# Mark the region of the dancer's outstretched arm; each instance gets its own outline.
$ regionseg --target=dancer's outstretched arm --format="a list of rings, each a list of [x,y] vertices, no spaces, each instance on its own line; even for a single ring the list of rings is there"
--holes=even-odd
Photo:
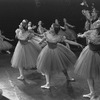
[[[60,27],[61,29],[65,29],[65,27],[61,26]]]
[[[64,41],[67,43],[69,43],[69,44],[78,46],[83,47],[82,45],[76,42],[65,39]]]
[[[7,40],[10,41],[15,41],[12,39],[6,38],[6,37],[2,35],[2,38]]]
[[[78,36],[79,37],[83,38],[88,36],[92,33],[97,31],[95,30],[89,30],[87,31],[82,34],[79,33]]]
[[[66,23],[66,25],[72,28],[76,27],[68,23]]]

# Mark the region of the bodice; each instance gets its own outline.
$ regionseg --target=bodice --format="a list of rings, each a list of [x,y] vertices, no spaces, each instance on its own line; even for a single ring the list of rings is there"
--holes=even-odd
[[[100,44],[94,44],[91,42],[89,42],[89,46],[90,50],[95,51],[100,51]]]
[[[63,36],[57,35],[53,35],[51,34],[53,33],[49,32],[45,34],[46,40],[48,44],[49,48],[54,49],[57,47],[57,43],[62,42],[63,42]]]
[[[52,43],[47,41],[49,49],[50,48],[51,49],[55,49],[57,47],[57,43]]]
[[[26,45],[28,43],[28,39],[29,40],[32,33],[30,33],[27,31],[23,33],[21,30],[18,32],[17,33],[17,37],[20,42],[22,45]]]
[[[28,43],[28,39],[24,40],[19,40],[22,45],[26,45]]]

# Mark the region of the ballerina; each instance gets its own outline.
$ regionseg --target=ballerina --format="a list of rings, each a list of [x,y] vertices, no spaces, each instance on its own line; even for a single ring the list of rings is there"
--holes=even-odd
[[[16,36],[15,37],[19,40],[17,44],[11,60],[11,66],[15,68],[18,68],[19,70],[20,75],[17,79],[23,80],[24,78],[23,70],[26,69],[36,68],[36,62],[38,55],[40,52],[41,48],[34,42],[35,43],[31,42],[31,39],[35,38],[34,37],[34,35],[28,31],[28,22],[27,20],[23,20],[19,26],[19,28],[14,32],[16,32]]]
[[[13,47],[12,44],[10,44],[8,41],[13,41],[13,39],[10,39],[6,37],[4,35],[3,36],[1,30],[0,30],[0,53],[2,50],[5,50],[8,54],[11,54],[11,52],[9,51]],[[5,41],[5,40],[8,40],[8,41]],[[4,39],[5,39],[5,40]]]
[[[38,24],[37,32],[41,35],[43,35],[43,33],[47,31],[47,29],[42,27],[42,21],[39,21]]]
[[[31,22],[29,22],[28,25],[28,31],[31,33],[33,33],[34,37],[35,38],[31,39],[31,42],[35,43],[33,42],[37,43],[38,46],[39,44],[42,49],[46,44],[47,43],[44,43],[40,45],[39,43],[42,39],[44,36],[42,32],[42,35],[38,34],[39,33],[34,32],[34,30],[36,27],[34,24],[33,26]]]
[[[35,30],[37,26],[36,25],[32,25],[32,22],[28,22],[28,30],[30,30],[30,32],[34,33],[34,28]]]
[[[59,32],[59,35],[67,36],[65,37],[69,40],[76,41],[76,35],[77,37],[76,33],[72,30],[72,28],[76,27],[72,25],[67,22],[66,18],[63,19],[64,24],[64,28],[63,26],[60,26],[61,30],[59,30],[63,32]],[[55,23],[60,25],[58,20],[56,18]]]
[[[89,41],[87,42],[89,42],[87,46],[84,48],[79,57],[77,61],[76,60],[75,69],[75,73],[79,75],[87,80],[90,92],[89,94],[83,95],[83,97],[93,98],[91,97],[95,96],[94,81],[94,79],[99,79],[100,77],[100,20],[98,19],[97,21],[93,23],[92,30],[89,30],[80,35],[79,33],[78,37],[87,37]]]
[[[91,29],[92,25],[98,18],[98,12],[94,6],[94,4],[93,2],[91,7],[90,8],[91,8],[90,10],[89,7],[86,1],[84,0],[83,1],[84,7],[85,5],[88,9],[84,9],[83,8],[82,13],[85,17],[86,21],[84,27],[85,32],[86,31]],[[86,40],[86,46],[88,42],[88,41],[87,37]]]
[[[77,35],[74,30],[72,30],[75,26],[72,25],[67,22],[66,18],[63,19],[65,31],[67,35],[66,38],[73,41],[77,42]]]
[[[41,88],[45,88],[49,89],[50,87],[50,81],[52,77],[52,75],[58,73],[63,72],[66,77],[67,81],[69,81],[70,80],[68,76],[67,70],[71,68],[73,68],[74,64],[75,64],[76,60],[77,59],[75,55],[70,49],[63,45],[58,42],[63,41],[64,41],[73,45],[76,45],[81,46],[81,45],[75,42],[67,40],[65,37],[58,35],[59,29],[60,31],[60,26],[57,24],[53,24],[49,31],[48,30],[45,34],[45,37],[40,43],[44,42],[42,41],[47,41],[47,45],[43,48],[39,55],[37,59],[37,71],[43,74],[44,76],[45,74],[46,80],[46,84],[42,86],[41,87]]]

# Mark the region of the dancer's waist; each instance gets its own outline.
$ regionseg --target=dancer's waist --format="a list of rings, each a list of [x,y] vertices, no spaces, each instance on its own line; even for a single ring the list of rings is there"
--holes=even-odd
[[[94,44],[90,42],[89,45],[90,50],[94,51],[98,51],[96,52],[100,51],[100,43],[99,45],[95,44]]]
[[[22,45],[26,45],[28,42],[28,40],[19,40]]]

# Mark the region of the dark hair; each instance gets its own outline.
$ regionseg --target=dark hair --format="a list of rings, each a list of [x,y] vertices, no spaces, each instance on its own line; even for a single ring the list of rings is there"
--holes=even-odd
[[[60,26],[61,25],[57,24],[54,23],[53,25],[55,33],[56,33],[57,35],[60,30]]]
[[[29,30],[28,29],[28,20],[26,19],[22,21],[22,26],[25,31]]]

